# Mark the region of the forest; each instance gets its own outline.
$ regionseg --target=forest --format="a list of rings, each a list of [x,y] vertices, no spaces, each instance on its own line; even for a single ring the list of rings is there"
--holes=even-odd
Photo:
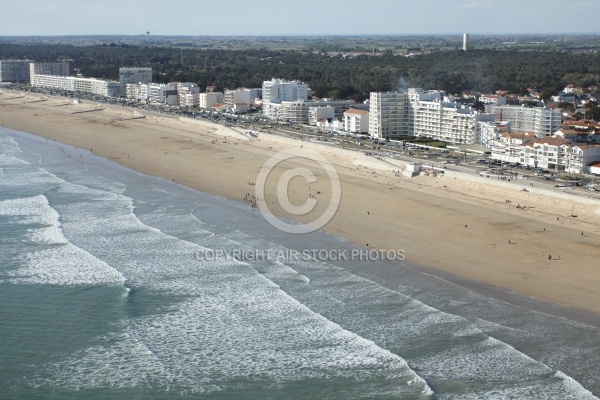
[[[516,94],[524,94],[527,88],[534,87],[550,95],[570,83],[587,88],[600,83],[600,54],[593,52],[571,52],[552,49],[533,50],[505,49],[441,50],[412,56],[400,55],[387,50],[377,54],[352,56],[311,50],[283,49],[242,49],[236,50],[201,48],[181,48],[170,46],[151,46],[108,43],[85,46],[57,44],[26,44],[0,43],[0,59],[29,59],[37,62],[69,60],[73,74],[79,73],[86,77],[118,80],[118,67],[153,67],[153,81],[161,83],[176,81],[197,83],[201,88],[214,84],[220,90],[242,87],[260,87],[263,81],[275,78],[304,81],[311,87],[314,96],[361,101],[367,99],[371,91],[391,91],[407,87],[421,87],[427,89],[439,89],[455,94],[467,91],[490,93],[501,89]]]

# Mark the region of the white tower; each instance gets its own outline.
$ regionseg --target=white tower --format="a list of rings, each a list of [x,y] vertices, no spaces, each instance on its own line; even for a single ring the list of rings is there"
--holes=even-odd
[[[149,31],[146,32],[147,36],[147,41],[149,41],[149,37],[150,33]]]
[[[464,33],[463,36],[463,51],[467,51],[468,47],[468,41],[469,35],[468,33]]]

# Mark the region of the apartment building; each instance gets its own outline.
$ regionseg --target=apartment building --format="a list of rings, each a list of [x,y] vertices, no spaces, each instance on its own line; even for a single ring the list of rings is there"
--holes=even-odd
[[[369,134],[374,137],[383,138],[398,139],[407,136],[411,136],[415,134],[416,111],[422,102],[439,102],[444,98],[444,92],[435,90],[425,91],[420,88],[409,88],[405,91],[385,92],[375,92],[371,93],[369,104]]]
[[[72,79],[67,79],[70,77],[51,75],[39,75],[35,74],[31,76],[31,86],[36,87],[43,87],[74,91],[74,84]]]
[[[307,102],[300,100],[296,101],[283,101],[278,104],[273,104],[273,114],[276,120],[297,124],[304,124],[308,123],[309,106]]]
[[[436,101],[442,101],[444,98],[444,92],[437,90],[431,90],[425,91],[421,88],[409,88],[406,90],[408,103],[405,106],[407,114],[407,129],[411,136],[414,132],[414,128],[415,110],[421,101],[422,102],[427,101],[431,102]]]
[[[600,133],[596,133],[594,130],[590,131],[575,129],[562,128],[553,135],[559,136],[577,143],[588,144],[600,144]]]
[[[513,131],[533,132],[537,137],[552,136],[555,132],[561,128],[561,118],[560,111],[547,108],[537,107],[524,107],[507,105],[495,106],[496,121],[501,122],[511,122]]]
[[[177,82],[177,87],[178,105],[182,107],[199,107],[199,98],[200,90],[199,86],[194,83],[188,82]]]
[[[164,84],[152,83],[148,85],[148,101],[151,103],[158,104],[177,105],[177,91],[176,87],[171,84]]]
[[[317,126],[319,122],[325,120],[330,122],[335,119],[335,109],[330,106],[322,106],[318,107],[309,107],[308,114],[308,124],[313,126]]]
[[[567,157],[565,168],[566,172],[571,173],[592,173],[592,168],[600,159],[600,145],[588,145],[577,144],[568,147],[570,148],[565,149]]]
[[[126,92],[126,84],[148,84],[152,82],[152,68],[148,68],[146,67],[142,68],[132,67],[120,67],[119,70],[119,81],[121,85],[121,91],[124,95]]]
[[[355,134],[368,133],[369,129],[369,112],[365,110],[351,109],[344,112],[343,117],[344,131]]]
[[[483,121],[494,121],[494,115],[490,114],[482,114],[475,110],[469,107],[465,107],[458,103],[444,103],[440,101],[420,101],[416,106],[414,113],[414,127],[413,136],[419,136],[426,137],[454,144],[475,144],[479,142],[478,131],[478,122]]]
[[[511,133],[511,126],[510,122],[506,123],[502,123],[494,121],[478,121],[478,144],[480,144],[487,148],[491,148],[491,141],[500,137],[500,134],[506,132]]]
[[[491,158],[504,162],[517,163],[537,168],[574,173],[591,173],[591,166],[600,160],[600,145],[591,145],[574,143],[570,140],[559,136],[537,138],[533,133],[510,133],[506,132],[501,134],[499,138],[492,141],[492,151]]]
[[[502,132],[499,137],[491,140],[490,141],[491,158],[499,161],[513,163],[521,163],[523,159],[521,152],[521,148],[523,144],[531,142],[535,139],[535,135],[532,133],[517,132],[513,133],[509,132]]]
[[[265,117],[272,119],[278,118],[277,113],[272,112],[272,104],[277,104],[285,101],[289,101],[293,102],[301,100],[302,101],[308,101],[310,90],[306,84],[298,80],[290,81],[272,78],[272,80],[263,82],[262,89],[263,103],[263,113]]]
[[[34,74],[31,79],[33,87],[44,87],[53,88],[76,92],[86,92],[108,97],[119,97],[121,92],[121,87],[119,82],[113,81],[109,81],[91,78],[81,78],[69,76],[43,75]]]
[[[252,106],[256,101],[256,99],[262,96],[262,89],[258,88],[239,88],[232,90],[224,90],[224,96],[223,103],[227,105],[228,108],[233,109],[237,103],[238,107],[242,104],[246,104],[248,108]]]
[[[409,115],[408,97],[407,93],[398,91],[392,92],[371,92],[369,101],[370,109],[368,134],[374,137],[388,139],[398,139],[412,134],[409,128]]]
[[[129,99],[140,100],[142,99],[141,86],[140,84],[126,84],[126,90],[125,97]]]
[[[534,167],[562,171],[566,171],[569,163],[569,158],[568,153],[572,143],[571,141],[560,137],[543,137],[541,138],[533,138],[520,146],[518,163]]]
[[[31,60],[0,60],[0,82],[8,82],[19,83],[30,82],[29,67]]]
[[[502,95],[496,94],[481,94],[478,99],[481,103],[485,104],[502,105],[506,105],[507,103],[506,97]]]
[[[215,104],[222,103],[223,101],[223,93],[219,92],[209,92],[205,93],[199,93],[199,107],[204,109],[211,110]]]
[[[29,64],[29,70],[30,82],[33,87],[33,75],[44,75],[65,76],[69,76],[70,72],[69,66],[69,62],[63,61],[65,62],[43,62],[41,63],[33,62]]]

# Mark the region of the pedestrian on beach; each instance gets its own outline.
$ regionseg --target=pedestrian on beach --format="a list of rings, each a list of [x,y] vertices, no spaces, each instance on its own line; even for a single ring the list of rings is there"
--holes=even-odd
[[[548,257],[548,260],[552,260],[552,256],[550,254]]]

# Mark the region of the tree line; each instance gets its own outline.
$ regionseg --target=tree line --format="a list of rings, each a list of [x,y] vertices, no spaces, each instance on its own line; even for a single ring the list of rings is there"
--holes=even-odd
[[[69,60],[73,72],[88,77],[118,80],[118,67],[153,67],[153,81],[161,83],[176,81],[197,83],[201,87],[212,85],[221,90],[242,87],[260,87],[263,81],[275,78],[304,81],[310,86],[315,96],[364,101],[372,91],[391,91],[407,87],[420,87],[428,89],[439,89],[456,94],[468,90],[489,93],[502,89],[515,94],[524,94],[530,86],[554,92],[569,83],[586,87],[600,84],[600,55],[596,53],[574,53],[551,50],[539,51],[497,50],[493,49],[440,51],[408,57],[396,55],[389,50],[377,55],[347,56],[309,51],[253,49],[243,50],[199,49],[164,47],[106,44],[85,46],[32,44],[28,45],[1,43],[0,48],[0,59],[30,59],[38,62],[47,61]]]

